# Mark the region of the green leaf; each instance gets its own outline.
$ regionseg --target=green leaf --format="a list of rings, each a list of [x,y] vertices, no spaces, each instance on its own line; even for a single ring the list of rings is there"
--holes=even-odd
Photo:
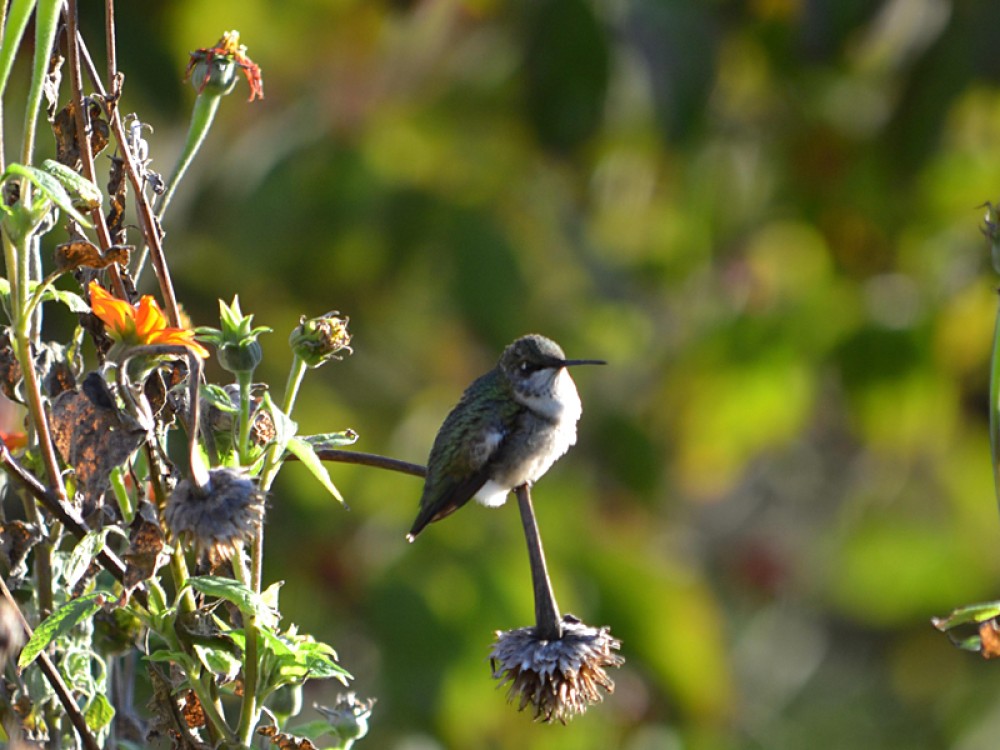
[[[323,487],[339,502],[346,508],[347,504],[330,478],[325,466],[317,455],[312,445],[302,438],[292,437],[287,442],[286,449],[298,458],[303,465],[318,479]]]
[[[110,527],[103,529],[90,531],[76,544],[67,562],[63,575],[67,588],[71,590],[85,573],[96,556],[104,549],[107,535]]]
[[[202,664],[217,677],[222,677],[231,679],[236,677],[241,667],[241,661],[225,649],[217,648],[212,648],[197,644],[193,644],[192,648]]]
[[[265,392],[262,398],[261,408],[271,414],[274,423],[276,434],[275,442],[280,446],[284,446],[287,441],[294,437],[298,429],[297,423],[285,414],[272,400],[269,393]]]
[[[66,306],[70,312],[77,313],[89,313],[91,309],[81,296],[73,292],[49,287],[42,295],[42,301],[56,301]]]
[[[33,662],[37,657],[51,642],[70,631],[78,623],[93,616],[105,603],[105,595],[101,592],[95,592],[69,601],[40,623],[23,649],[18,660],[18,668],[22,670]]]
[[[43,196],[63,210],[84,227],[91,228],[91,223],[73,205],[72,199],[60,181],[50,174],[40,169],[34,167],[13,163],[7,167],[0,179],[0,182],[4,182],[12,176],[17,176],[26,178],[36,186]]]
[[[143,657],[146,661],[178,664],[181,669],[188,673],[193,672],[197,666],[193,658],[184,652],[162,649],[153,652]]]
[[[349,680],[354,678],[349,672],[335,663],[336,651],[327,644],[316,641],[311,636],[299,636],[290,632],[280,636],[265,630],[261,630],[262,644],[266,662],[270,662],[273,681],[271,687],[276,688],[282,685],[301,682],[307,679],[336,679],[346,686]]]
[[[207,384],[201,387],[201,395],[203,399],[211,405],[228,414],[234,414],[238,413],[238,406],[234,404],[232,399],[224,388],[214,384]]]
[[[43,171],[57,179],[70,194],[77,196],[74,205],[85,210],[92,210],[100,207],[104,196],[94,183],[63,164],[50,159],[45,159],[40,167]]]
[[[972,623],[977,624],[995,617],[1000,616],[1000,601],[989,602],[965,606],[952,611],[946,618],[933,618],[932,622],[935,628],[941,631],[946,631],[960,625]]]
[[[187,584],[201,593],[228,601],[234,605],[245,615],[255,615],[266,628],[266,623],[272,623],[276,621],[277,615],[276,611],[266,604],[260,596],[243,584],[232,579],[215,576],[199,576],[189,578]]]
[[[316,450],[320,450],[328,448],[335,448],[352,445],[357,441],[358,435],[353,429],[347,429],[339,432],[326,433],[304,436],[301,438]]]
[[[96,693],[84,711],[84,718],[88,727],[94,731],[98,731],[108,725],[115,715],[115,710],[103,693]]]

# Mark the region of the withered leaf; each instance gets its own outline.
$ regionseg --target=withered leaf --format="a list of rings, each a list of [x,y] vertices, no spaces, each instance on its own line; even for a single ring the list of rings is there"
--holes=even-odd
[[[274,726],[264,726],[257,729],[258,734],[270,738],[272,744],[277,745],[280,750],[316,750],[316,746],[310,739],[293,735],[289,733],[281,732]]]
[[[139,505],[130,529],[130,544],[123,556],[126,563],[126,568],[123,585],[127,591],[131,591],[142,582],[152,577],[157,569],[167,562],[167,556],[163,553],[164,543],[164,536],[157,517],[157,513],[153,505],[147,501],[143,501]]]
[[[16,357],[8,334],[4,331],[0,336],[0,389],[7,398],[18,403],[23,403],[21,398],[17,393],[17,387],[22,377],[22,370]]]
[[[120,410],[97,405],[86,394],[74,389],[62,392],[54,400],[51,405],[53,438],[62,459],[75,470],[79,489],[90,502],[94,502],[110,487],[109,476],[112,469],[122,464],[143,442],[146,432]]]
[[[990,619],[979,623],[980,649],[980,653],[984,659],[990,659],[1000,657],[1000,627],[995,619]]]
[[[24,566],[25,559],[32,548],[41,538],[41,534],[35,526],[19,520],[12,520],[0,525],[0,551],[7,563],[11,577],[20,577],[27,572]]]
[[[106,253],[102,254],[97,246],[85,240],[75,240],[57,245],[55,249],[55,261],[57,269],[61,271],[74,270],[82,266],[97,269],[102,269],[113,263],[128,264],[132,247],[125,245],[116,245],[109,247]]]
[[[184,704],[181,708],[181,713],[189,729],[195,729],[204,727],[207,723],[204,711],[199,699],[193,690],[189,690],[185,693]]]
[[[59,162],[75,169],[80,165],[80,154],[75,121],[77,109],[74,101],[70,101],[51,118],[52,129],[56,142],[56,157]],[[101,117],[101,108],[92,100],[87,107],[90,120],[90,140],[91,152],[94,157],[107,147],[109,140],[109,126]]]

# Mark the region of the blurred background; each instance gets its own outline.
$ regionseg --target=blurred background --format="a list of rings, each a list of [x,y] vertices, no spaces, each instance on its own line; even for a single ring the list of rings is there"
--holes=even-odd
[[[986,0],[533,0],[395,0],[177,0],[118,4],[119,64],[127,76],[122,108],[150,123],[151,169],[168,173],[182,141],[194,92],[182,79],[189,52],[236,28],[263,73],[265,100],[248,104],[243,83],[222,105],[219,121],[167,215],[166,245],[180,298],[196,325],[217,321],[217,299],[237,295],[258,324],[272,326],[258,376],[280,394],[290,358],[285,339],[300,315],[338,310],[350,316],[356,354],[308,375],[296,417],[305,433],[357,429],[360,449],[423,463],[439,423],[464,389],[517,335],[537,330],[559,341],[570,357],[604,357],[610,366],[575,372],[584,405],[579,444],[536,486],[535,501],[559,603],[592,625],[610,625],[626,659],[614,695],[565,727],[537,725],[508,705],[488,675],[493,631],[532,624],[531,587],[515,503],[494,512],[471,506],[405,544],[422,485],[415,478],[352,466],[329,466],[352,510],[337,508],[300,466],[287,467],[271,496],[265,577],[285,581],[281,605],[287,619],[336,646],[359,694],[378,698],[366,747],[399,750],[467,749],[994,748],[1000,728],[1000,668],[958,651],[930,627],[929,617],[1000,594],[1000,527],[989,468],[987,374],[997,283],[980,229],[983,202],[1000,197],[1000,5]],[[92,50],[103,60],[101,8],[85,3]],[[329,686],[306,697],[330,703]]]

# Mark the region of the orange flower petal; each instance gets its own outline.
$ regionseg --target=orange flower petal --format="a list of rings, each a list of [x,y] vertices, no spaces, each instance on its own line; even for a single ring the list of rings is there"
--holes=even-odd
[[[105,325],[111,333],[119,337],[127,336],[135,327],[134,318],[135,312],[131,305],[125,301],[115,298],[100,286],[96,281],[91,281],[89,287],[92,311]]]
[[[141,297],[135,316],[137,336],[142,343],[151,343],[150,337],[155,333],[167,328],[167,321],[165,315],[151,296],[145,295]]]

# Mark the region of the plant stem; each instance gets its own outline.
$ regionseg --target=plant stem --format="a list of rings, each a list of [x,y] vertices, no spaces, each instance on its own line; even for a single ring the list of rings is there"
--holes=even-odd
[[[89,135],[89,112],[83,96],[82,74],[78,28],[78,0],[69,0],[66,11],[67,27],[67,44],[69,55],[69,70],[73,100],[76,109],[75,126],[83,177],[96,184],[96,175]],[[102,251],[106,251],[113,245],[105,217],[99,205],[91,210],[90,215],[96,229]],[[108,269],[115,295],[126,299],[126,291],[117,264],[112,263]]]
[[[56,32],[61,0],[39,0],[36,6],[35,17],[35,47],[32,77],[25,110],[24,137],[21,159],[24,165],[32,164],[34,150],[36,126],[43,93],[43,87],[48,70],[49,60]]]
[[[174,172],[169,179],[164,192],[157,201],[155,207],[157,219],[162,222],[165,213],[175,193],[176,189],[201,146],[209,131],[216,115],[222,96],[218,94],[211,94],[202,92],[197,97],[192,112],[189,128],[183,149],[174,168]]]
[[[990,380],[989,401],[990,405],[989,420],[990,441],[996,497],[1000,505],[1000,305],[998,305],[990,367]]]
[[[122,467],[119,466],[114,468],[109,475],[109,480],[119,508],[122,518],[123,525],[130,526],[133,521],[135,513],[134,507],[124,480]]]
[[[562,635],[561,619],[548,573],[539,532],[533,509],[529,487],[525,484],[515,489],[527,545],[530,563],[535,602],[536,634],[539,639],[550,640],[558,640]]]
[[[244,687],[237,734],[241,743],[245,746],[250,745],[254,729],[259,719],[259,713],[257,705],[259,655],[258,650],[259,629],[256,614],[246,614],[244,622],[245,639],[243,667]],[[234,572],[238,580],[245,585],[250,586],[250,576],[245,564],[242,550],[237,550],[233,564]]]
[[[251,426],[251,398],[252,372],[246,371],[241,371],[236,374],[239,388],[240,408],[238,444],[239,461],[241,466],[248,466],[251,462],[249,449]]]
[[[293,355],[293,360],[291,365],[283,399],[282,410],[286,417],[290,417],[302,381],[307,369],[306,365],[297,355]],[[259,486],[262,492],[268,492],[281,466],[283,447],[275,443],[269,448],[265,458],[259,481]],[[260,524],[251,545],[251,576],[252,588],[255,592],[260,593],[262,577],[263,524]]]

